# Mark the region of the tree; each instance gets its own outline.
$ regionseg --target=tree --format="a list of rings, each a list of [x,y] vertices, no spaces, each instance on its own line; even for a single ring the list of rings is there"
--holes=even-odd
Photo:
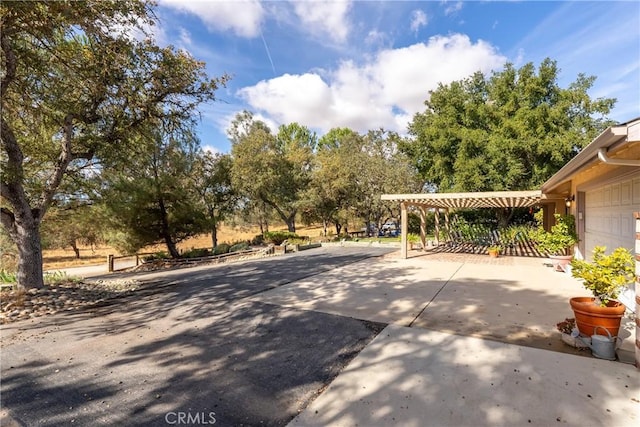
[[[233,166],[232,171],[232,184],[249,199],[260,200],[274,209],[291,232],[295,232],[295,221],[304,193],[310,181],[312,160],[317,137],[305,127],[295,123],[280,126],[278,134],[274,136],[264,122],[254,120],[252,114],[246,111],[237,115],[229,131],[232,147]]]
[[[612,123],[605,118],[615,103],[614,99],[591,99],[587,93],[596,78],[581,75],[566,88],[559,87],[557,81],[559,71],[555,61],[546,58],[536,70],[531,62],[518,69],[508,63],[503,70],[486,77],[479,72],[466,79],[439,86],[425,103],[427,107],[425,112],[416,114],[408,129],[413,138],[400,146],[401,150],[409,156],[429,187],[441,192],[528,190],[538,188],[599,133]],[[499,223],[505,227],[515,210],[506,208],[495,210]]]
[[[74,199],[65,205],[51,208],[48,214],[41,223],[41,231],[43,242],[43,246],[47,248],[70,248],[74,251],[76,259],[80,259],[80,245],[89,245],[93,247],[99,244],[103,239],[102,232],[104,224],[101,220],[98,211],[95,206],[76,202]]]
[[[32,2],[3,2],[0,6],[0,40],[2,69],[0,85],[1,108],[1,189],[2,205],[0,217],[3,226],[18,247],[17,283],[23,288],[43,286],[41,241],[39,227],[54,197],[59,196],[60,184],[70,176],[83,176],[83,169],[89,164],[100,162],[112,165],[129,160],[136,146],[136,135],[147,121],[188,120],[199,103],[214,99],[215,90],[227,80],[227,76],[212,80],[204,73],[204,65],[184,52],[156,46],[149,38],[140,41],[130,36],[135,30],[144,33],[145,27],[154,23],[151,4],[144,0],[129,1],[90,0],[86,1]]]
[[[238,198],[236,193],[231,184],[231,179],[232,159],[230,155],[224,154],[213,154],[206,152],[198,156],[192,176],[193,187],[198,196],[199,202],[206,213],[208,227],[211,233],[212,244],[212,248],[217,247],[217,232],[219,225],[229,214],[233,212],[237,204]]]
[[[466,79],[439,86],[431,92],[424,112],[416,114],[408,128],[413,138],[400,145],[429,185],[441,192],[470,191],[528,190],[537,188],[559,169],[610,123],[605,117],[615,103],[613,99],[591,99],[587,93],[596,78],[581,75],[566,88],[559,88],[557,81],[559,71],[555,61],[546,58],[536,70],[531,62],[518,69],[508,63],[503,70],[486,77],[479,72]]]
[[[399,137],[396,133],[383,130],[371,131],[364,136],[346,128],[334,128],[320,139],[313,179],[307,194],[306,216],[322,219],[326,231],[328,223],[333,223],[339,235],[349,218],[355,216],[360,218],[368,225],[375,224],[378,228],[391,217],[396,218],[400,215],[395,203],[382,201],[380,196],[385,193],[412,192],[420,188],[415,171],[405,156],[397,151]]]
[[[316,157],[309,187],[304,196],[303,216],[309,221],[321,219],[326,237],[328,225],[332,223],[338,236],[348,219],[350,208],[358,197],[356,185],[357,173],[355,166],[358,162],[357,158],[361,152],[362,146],[362,137],[353,130],[346,128],[333,128],[319,139]]]
[[[177,129],[170,133],[152,129],[149,136],[150,140],[139,139],[140,151],[128,164],[119,170],[111,169],[102,173],[99,179],[104,183],[103,204],[109,213],[112,228],[121,232],[120,251],[133,252],[145,246],[161,242],[165,244],[170,255],[174,258],[180,257],[176,244],[185,239],[200,233],[206,228],[207,223],[204,212],[199,207],[200,197],[193,188],[191,177],[195,174],[198,152],[198,142],[191,132]]]
[[[412,193],[420,190],[422,186],[415,170],[406,156],[398,151],[398,146],[401,139],[397,133],[381,130],[369,131],[363,139],[362,159],[357,167],[358,173],[356,180],[359,190],[359,197],[354,202],[358,216],[362,218],[367,225],[367,233],[371,232],[372,224],[379,231],[383,224],[392,219],[399,219],[400,211],[397,203],[381,200],[381,194],[398,193]]]

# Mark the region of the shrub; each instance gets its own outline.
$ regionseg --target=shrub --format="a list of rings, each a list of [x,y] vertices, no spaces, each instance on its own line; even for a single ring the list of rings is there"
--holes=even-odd
[[[628,249],[621,247],[617,248],[609,255],[605,255],[606,248],[602,246],[596,246],[593,251],[593,262],[574,259],[571,264],[573,277],[583,279],[583,285],[586,289],[591,291],[596,299],[604,306],[611,299],[616,299],[621,291],[634,280],[635,266],[634,258],[632,254]]]
[[[228,253],[231,246],[229,244],[225,243],[221,243],[216,246],[213,251],[213,255],[219,255]]]
[[[242,251],[248,249],[249,246],[247,242],[241,242],[233,245],[229,248],[229,252],[235,252]]]
[[[253,246],[259,246],[264,244],[265,239],[263,235],[261,234],[257,234],[259,235],[254,236],[251,241],[250,244]]]
[[[181,255],[181,258],[195,258],[206,257],[211,255],[210,251],[206,248],[199,248],[201,249],[192,248],[192,249],[186,252]]]
[[[264,240],[275,245],[281,245],[285,240],[299,238],[297,234],[291,232],[279,231],[275,231],[271,232],[264,232]]]
[[[169,255],[165,252],[160,251],[150,255],[148,255],[142,258],[143,262],[150,262],[156,260],[160,260],[169,258]]]
[[[541,252],[551,255],[570,255],[574,245],[579,241],[576,233],[575,218],[573,215],[566,215],[554,214],[556,224],[552,226],[550,233],[544,230],[541,224],[540,215],[536,214],[536,218],[539,224],[536,240],[538,248]]]

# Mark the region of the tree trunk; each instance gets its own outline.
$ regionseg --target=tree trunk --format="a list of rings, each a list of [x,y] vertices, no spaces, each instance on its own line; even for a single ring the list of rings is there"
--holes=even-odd
[[[175,244],[172,239],[170,232],[168,221],[168,216],[164,202],[161,197],[158,201],[160,209],[161,221],[161,234],[164,240],[168,250],[172,258],[179,258],[180,256]]]
[[[211,229],[212,248],[214,250],[217,245],[217,223],[214,223],[212,228]]]
[[[75,240],[71,242],[71,246],[75,254],[76,259],[80,259],[80,251],[77,245],[77,243]]]
[[[514,209],[510,208],[499,208],[497,209],[496,210],[496,215],[498,222],[498,227],[501,228],[506,228],[509,224],[510,221],[513,216],[514,212]]]
[[[15,228],[15,232],[12,237],[14,238],[18,249],[18,258],[17,281],[19,287],[24,289],[41,288],[44,286],[43,272],[43,264],[41,244],[41,239],[38,224],[34,219],[25,221],[26,223],[16,221]]]

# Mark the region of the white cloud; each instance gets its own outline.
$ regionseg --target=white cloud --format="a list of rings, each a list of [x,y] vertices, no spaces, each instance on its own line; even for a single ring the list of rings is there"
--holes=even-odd
[[[427,25],[428,21],[427,16],[425,12],[421,10],[414,10],[411,14],[412,17],[410,27],[413,32],[417,33],[420,28]]]
[[[295,13],[302,22],[304,27],[309,31],[318,35],[328,36],[337,42],[341,43],[346,41],[350,30],[350,26],[347,17],[351,4],[351,0],[338,0],[336,1],[294,1],[293,4]]]
[[[191,46],[192,44],[192,39],[190,34],[189,31],[184,28],[180,28],[179,31],[179,38],[180,42],[185,48]]]
[[[260,28],[264,15],[264,10],[262,6],[258,1],[252,0],[220,1],[202,0],[159,0],[160,5],[198,16],[207,26],[209,30],[218,31],[232,31],[238,36],[250,38],[258,36],[260,32]]]
[[[203,151],[213,154],[213,155],[220,154],[223,152],[217,148],[211,145],[203,145],[202,147]]]
[[[477,71],[487,72],[499,68],[506,62],[506,58],[498,53],[494,47],[483,41],[473,43],[466,35],[455,34],[448,36],[432,37],[427,43],[419,43],[404,48],[383,50],[367,63],[359,65],[351,61],[344,61],[334,71],[325,71],[321,74],[310,72],[300,75],[285,75],[241,89],[237,94],[253,108],[281,123],[297,122],[322,131],[338,126],[345,126],[361,132],[381,127],[402,132],[406,130],[407,123],[415,113],[422,110],[429,91],[435,89],[440,82],[447,83],[464,78]]]
[[[442,4],[447,5],[448,5],[445,9],[444,13],[448,16],[456,13],[462,9],[463,5],[463,1],[458,1],[453,4],[449,4],[449,2],[445,0],[446,1],[442,1]]]

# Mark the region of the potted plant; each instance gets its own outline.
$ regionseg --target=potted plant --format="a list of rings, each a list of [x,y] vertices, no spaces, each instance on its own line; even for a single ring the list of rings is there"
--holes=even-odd
[[[417,247],[420,242],[420,235],[414,233],[411,233],[407,234],[407,239],[409,243],[411,249],[413,249]]]
[[[491,245],[493,246],[489,246],[487,250],[490,257],[495,258],[499,257],[500,251],[501,253],[502,247],[499,245]]]
[[[566,215],[554,214],[556,223],[552,226],[550,231],[545,231],[541,224],[541,220],[542,210],[536,216],[539,226],[535,236],[535,240],[539,251],[546,254],[550,259],[556,271],[566,271],[566,268],[570,263],[573,257],[572,253],[573,247],[579,240],[576,231],[574,215]]]
[[[634,280],[635,268],[634,258],[630,251],[625,248],[620,247],[616,249],[609,255],[605,255],[606,248],[602,246],[596,246],[593,251],[593,261],[572,260],[572,276],[583,280],[583,286],[592,292],[593,297],[579,297],[571,298],[570,303],[575,315],[577,326],[582,334],[589,336],[594,335],[594,328],[598,326],[607,329],[612,336],[617,336],[621,321],[625,311],[625,306],[616,299],[621,291]],[[598,329],[598,334],[605,335],[605,331]]]

